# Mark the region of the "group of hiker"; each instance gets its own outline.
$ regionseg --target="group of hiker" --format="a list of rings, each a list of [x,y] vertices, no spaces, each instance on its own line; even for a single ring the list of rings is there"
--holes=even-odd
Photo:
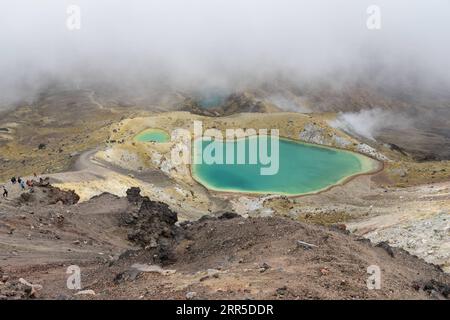
[[[20,187],[22,191],[26,189],[26,187],[30,188],[30,192],[31,191],[33,190],[34,182],[33,180],[26,180],[26,181],[20,177],[16,178],[15,176],[10,179],[10,180],[13,185],[17,184],[15,183],[19,184]],[[5,185],[3,185],[3,198],[7,198],[8,196],[8,190],[7,190]],[[34,177],[37,177],[37,175],[38,174],[34,173]]]

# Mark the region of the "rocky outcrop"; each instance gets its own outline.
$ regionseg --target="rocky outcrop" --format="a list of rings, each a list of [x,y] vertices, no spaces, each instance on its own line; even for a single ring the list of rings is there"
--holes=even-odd
[[[55,204],[60,203],[64,205],[72,205],[77,203],[80,199],[79,195],[72,190],[63,190],[59,188],[53,186],[49,183],[49,179],[48,178],[44,179],[40,179],[39,181],[32,181],[28,192],[21,193],[18,199],[19,204],[30,204],[37,203],[51,205]]]
[[[336,147],[343,148],[347,148],[351,146],[352,142],[346,138],[339,136],[334,133],[330,133],[324,128],[323,128],[317,124],[313,123],[307,123],[304,128],[299,134],[299,139],[303,141],[316,144]]]
[[[316,124],[309,123],[305,125],[304,129],[300,132],[299,137],[302,141],[323,145],[328,145],[329,143],[326,139],[325,134],[325,130]]]
[[[61,203],[65,205],[71,205],[75,204],[79,201],[80,197],[72,190],[65,191],[55,187],[51,186],[50,185],[47,189],[48,200],[48,204],[55,204],[60,202]]]
[[[199,102],[191,98],[186,99],[184,106],[181,110],[190,112],[194,114],[213,117],[226,116],[238,113],[265,113],[269,111],[267,105],[250,94],[246,93],[236,93],[229,96],[222,104],[215,107],[207,108],[200,106]]]
[[[151,200],[147,197],[141,197],[139,188],[132,188],[127,191],[127,198],[132,207],[124,216],[122,221],[132,228],[128,234],[128,239],[143,248],[156,250],[160,261],[171,260],[171,248],[173,243],[179,232],[178,228],[175,224],[178,220],[177,213],[172,211],[167,204]]]
[[[144,198],[140,194],[140,188],[136,187],[130,187],[126,192],[126,197],[128,201],[132,204],[136,205],[140,205]]]
[[[356,150],[361,153],[365,154],[374,158],[380,161],[389,161],[389,158],[379,152],[374,148],[364,143],[360,143],[357,147]]]

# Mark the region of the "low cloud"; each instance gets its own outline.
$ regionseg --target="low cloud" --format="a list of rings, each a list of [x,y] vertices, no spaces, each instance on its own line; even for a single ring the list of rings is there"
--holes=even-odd
[[[446,0],[378,0],[377,4],[381,10],[381,30],[368,30],[366,23],[368,16],[366,10],[373,2],[362,0],[337,1],[333,0],[180,0],[3,0],[0,12],[0,105],[29,99],[55,83],[68,87],[80,88],[98,86],[114,88],[113,92],[125,91],[130,96],[160,89],[201,91],[207,86],[229,91],[270,82],[282,75],[296,85],[305,83],[312,85],[325,82],[336,87],[347,81],[358,83],[361,79],[395,88],[406,87],[415,92],[415,87],[450,87],[450,45],[448,40],[450,27],[450,2]],[[68,5],[78,5],[81,10],[81,29],[70,31],[66,26]],[[280,102],[289,109],[289,102]]]
[[[311,111],[309,107],[307,105],[307,100],[300,97],[288,97],[281,94],[277,94],[275,95],[271,95],[265,99],[279,108],[285,111],[305,113],[310,113]]]
[[[377,136],[387,129],[405,129],[414,126],[414,120],[406,115],[383,109],[376,108],[374,109],[367,109],[356,112],[339,113],[337,119],[331,122],[332,126],[348,132],[350,134],[366,138],[375,141]]]

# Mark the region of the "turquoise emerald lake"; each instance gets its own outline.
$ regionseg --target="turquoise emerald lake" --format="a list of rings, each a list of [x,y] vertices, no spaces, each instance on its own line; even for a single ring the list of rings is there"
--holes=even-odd
[[[155,142],[160,143],[169,142],[170,140],[170,136],[166,131],[159,129],[147,129],[136,135],[134,139],[137,141],[142,142]]]
[[[193,158],[200,157],[202,153],[211,143],[215,143],[218,149],[222,151],[226,159],[227,146],[234,149],[234,164],[198,164],[198,161],[193,161],[192,170],[193,178],[209,189],[216,191],[292,195],[300,195],[322,191],[334,185],[338,184],[355,175],[372,172],[378,168],[378,162],[370,158],[354,152],[309,144],[283,138],[279,138],[279,161],[278,172],[273,175],[261,175],[260,169],[269,165],[253,164],[249,164],[248,157],[250,141],[259,142],[260,137],[252,136],[228,142],[218,141],[211,142],[200,139],[195,140]],[[245,143],[246,164],[237,164],[237,145]],[[268,142],[267,155],[271,154],[271,144]],[[267,136],[268,140],[273,139]]]

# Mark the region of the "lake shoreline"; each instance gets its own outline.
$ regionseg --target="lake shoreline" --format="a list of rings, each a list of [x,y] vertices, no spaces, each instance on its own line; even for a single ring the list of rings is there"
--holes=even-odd
[[[276,195],[284,196],[292,198],[318,194],[325,192],[337,186],[341,186],[362,175],[372,175],[381,172],[384,168],[384,163],[369,156],[358,152],[346,149],[316,144],[285,137],[279,137],[280,139],[290,143],[292,143],[319,148],[335,151],[345,152],[354,156],[358,159],[362,167],[360,172],[346,176],[327,186],[310,192],[297,193],[270,191],[250,191],[243,189],[229,189],[219,188],[212,185],[200,177],[196,171],[196,165],[190,165],[190,169],[189,171],[192,179],[204,187],[209,191],[222,195],[234,195],[239,194],[249,196]],[[249,138],[253,136],[238,137],[236,140]]]

